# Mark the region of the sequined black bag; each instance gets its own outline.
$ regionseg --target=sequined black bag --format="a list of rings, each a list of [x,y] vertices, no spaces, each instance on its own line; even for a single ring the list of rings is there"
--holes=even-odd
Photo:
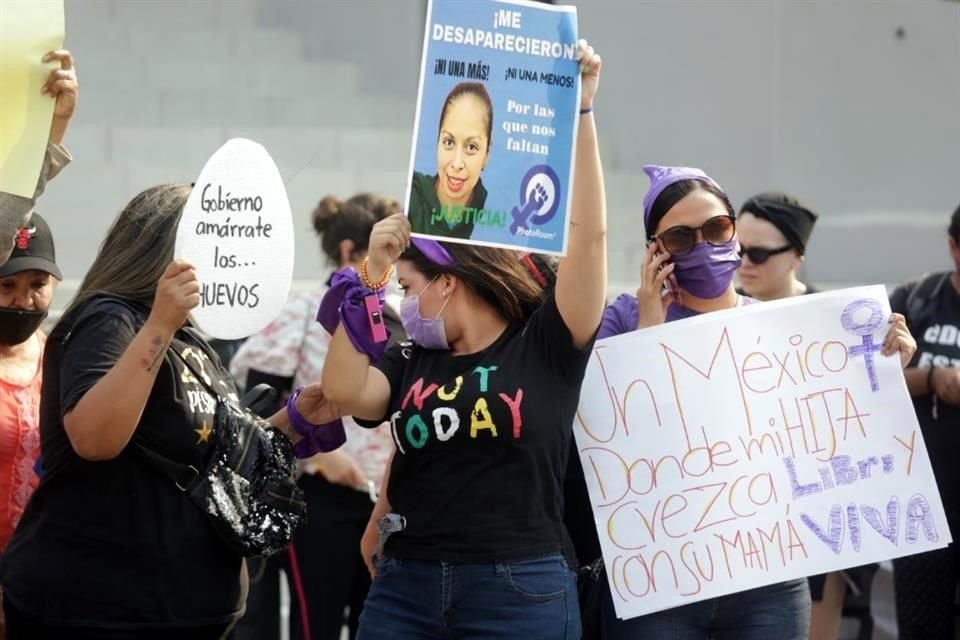
[[[196,504],[207,515],[212,526],[230,548],[245,557],[271,555],[283,550],[292,540],[295,532],[305,519],[306,507],[302,491],[296,483],[296,465],[291,442],[278,429],[217,393],[186,359],[176,355],[217,400],[215,415],[215,440],[205,470],[175,462],[140,443],[137,449]]]

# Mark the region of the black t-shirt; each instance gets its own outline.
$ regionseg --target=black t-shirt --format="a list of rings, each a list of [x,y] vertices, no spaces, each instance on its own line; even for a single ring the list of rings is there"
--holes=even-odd
[[[567,541],[563,525],[563,481],[579,394],[591,348],[577,349],[551,295],[523,327],[511,326],[488,348],[476,354],[456,356],[449,352],[422,349],[409,342],[391,346],[377,366],[388,378],[392,392],[388,416],[397,447],[389,480],[388,497],[393,510],[407,519],[407,530],[391,536],[384,551],[394,557],[434,561],[475,562],[516,559],[564,550]]]
[[[911,289],[922,284],[903,285],[894,291],[890,299],[891,309],[906,316],[911,331],[919,346],[910,366],[926,369],[931,366],[960,368],[960,296],[948,277],[943,283],[937,295],[926,301],[923,309],[915,309],[912,317],[907,305]],[[960,524],[960,407],[938,401],[938,418],[934,418],[932,396],[926,394],[912,398],[945,509],[952,522]]]
[[[5,594],[17,607],[48,624],[102,628],[152,628],[196,626],[230,621],[241,614],[246,595],[243,559],[225,548],[203,512],[136,451],[140,442],[169,458],[202,469],[213,441],[215,399],[176,355],[168,350],[132,440],[116,459],[90,462],[75,454],[63,426],[63,417],[115,364],[146,320],[147,308],[110,298],[93,298],[60,322],[48,340],[44,360],[40,424],[44,475],[0,561],[0,576]],[[171,346],[227,397],[237,397],[233,383],[202,339],[190,330],[178,331]]]

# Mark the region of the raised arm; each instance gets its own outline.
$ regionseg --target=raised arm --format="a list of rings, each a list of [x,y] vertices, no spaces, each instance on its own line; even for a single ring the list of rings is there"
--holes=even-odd
[[[52,71],[42,89],[43,93],[52,97],[55,101],[54,112],[49,137],[51,143],[62,145],[69,122],[76,109],[79,88],[76,71],[71,53],[67,50],[57,50],[49,53],[43,58],[44,62],[58,61],[62,67]]]
[[[382,372],[371,365],[369,356],[356,350],[341,321],[334,332],[324,364],[322,379],[323,387],[328,399],[343,410],[345,414],[368,420],[382,420],[388,409],[391,393],[389,381]],[[377,222],[370,235],[367,270],[375,279],[388,271],[410,243],[410,226],[405,214],[399,213]]]
[[[598,329],[604,309],[607,285],[606,246],[606,202],[597,135],[592,109],[599,82],[601,59],[585,41],[581,40],[579,50],[581,65],[581,99],[573,180],[571,216],[566,256],[560,261],[556,286],[556,300],[558,308],[578,348],[587,345]]]
[[[62,69],[52,70],[43,88],[43,93],[50,95],[56,100],[54,116],[51,125],[49,140],[33,197],[24,197],[0,191],[0,264],[6,262],[13,248],[15,236],[19,229],[27,223],[37,200],[44,191],[48,180],[52,180],[71,159],[69,154],[61,146],[68,125],[77,104],[78,86],[75,71],[72,66],[72,59],[68,51],[61,50],[47,53],[42,61],[60,60]]]
[[[139,422],[167,349],[175,333],[184,322],[188,312],[200,303],[200,289],[194,268],[186,262],[174,261],[168,267],[158,284],[153,307],[147,321],[136,334],[107,373],[88,390],[64,417],[64,428],[74,450],[81,457],[88,460],[106,460],[114,458],[122,452],[131,438]]]

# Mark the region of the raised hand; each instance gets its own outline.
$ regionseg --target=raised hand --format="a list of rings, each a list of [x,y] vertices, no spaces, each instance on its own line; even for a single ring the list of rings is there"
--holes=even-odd
[[[602,62],[601,58],[585,40],[581,39],[578,43],[577,59],[580,63],[581,77],[581,110],[591,108],[598,89]]]
[[[201,290],[194,266],[185,260],[175,260],[170,263],[158,282],[156,291],[148,322],[162,329],[171,335],[183,326],[190,311],[199,305],[201,300],[200,295]]]
[[[374,225],[369,239],[368,262],[368,272],[371,278],[379,279],[409,246],[410,242],[411,227],[408,218],[402,213],[397,213],[382,220]]]
[[[54,118],[67,119],[71,118],[75,111],[77,104],[79,88],[77,75],[72,55],[68,50],[62,49],[49,52],[43,57],[43,62],[59,61],[61,67],[51,71],[42,89],[43,95],[49,95],[55,99]]]
[[[642,328],[659,325],[665,322],[667,309],[674,297],[662,294],[664,285],[673,273],[675,265],[668,262],[671,256],[668,252],[659,250],[658,243],[650,243],[643,257],[642,268],[641,285],[637,292],[640,319],[638,328]]]

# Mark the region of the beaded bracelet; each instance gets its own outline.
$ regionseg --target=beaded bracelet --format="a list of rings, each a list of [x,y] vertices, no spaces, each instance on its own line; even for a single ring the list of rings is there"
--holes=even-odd
[[[386,287],[392,274],[394,268],[391,264],[382,277],[380,281],[376,283],[372,282],[368,274],[367,268],[369,260],[369,255],[362,260],[360,267],[360,278],[363,284],[372,291],[377,291]]]

